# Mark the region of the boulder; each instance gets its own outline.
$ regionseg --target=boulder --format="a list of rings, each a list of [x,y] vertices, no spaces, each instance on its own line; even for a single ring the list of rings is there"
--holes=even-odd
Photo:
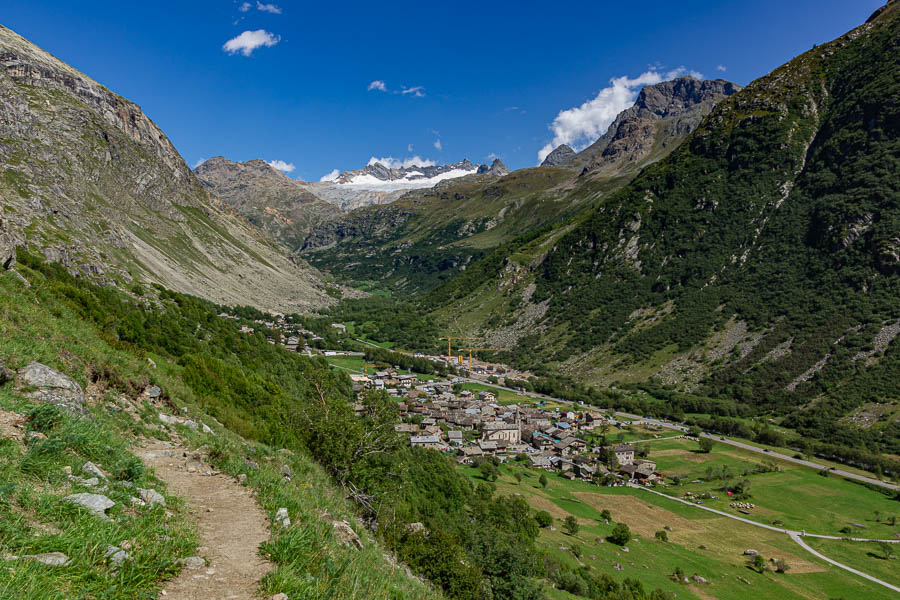
[[[745,549],[745,550],[742,555],[749,556],[755,556],[759,554],[758,550],[752,549]]]
[[[159,506],[166,507],[166,502],[164,497],[158,492],[152,489],[144,489],[138,488],[138,493],[141,500],[142,500],[151,507],[159,505]]]
[[[18,372],[20,385],[37,388],[25,394],[31,399],[58,405],[70,411],[79,413],[84,412],[84,393],[80,385],[73,379],[40,363],[33,362]]]
[[[24,555],[20,557],[22,559],[36,561],[48,566],[66,566],[69,562],[69,558],[64,554],[60,552],[51,552],[49,553],[31,555]]]
[[[286,528],[291,526],[291,521],[288,512],[286,508],[282,507],[277,510],[274,516],[274,522],[280,526]]]
[[[144,394],[148,397],[152,399],[159,398],[162,392],[161,387],[154,385],[148,387],[144,390]]]
[[[344,521],[333,521],[333,530],[339,541],[343,544],[360,550],[364,547],[360,538],[350,526],[349,524]]]
[[[95,515],[100,517],[107,518],[105,512],[116,504],[106,496],[100,494],[84,493],[79,493],[64,497],[62,501],[80,506],[88,510]]]
[[[87,474],[98,479],[107,480],[106,476],[96,465],[89,461],[81,467],[82,472]]]
[[[274,595],[270,596],[269,600],[289,600],[289,596],[287,594],[283,593],[279,593]]]
[[[286,465],[282,465],[280,472],[282,476],[283,477],[289,480],[292,479],[292,471],[289,465],[285,464]]]
[[[693,581],[699,584],[704,584],[708,583],[708,580],[698,574],[694,574],[693,577]]]
[[[426,528],[424,524],[420,522],[415,522],[408,525],[407,530],[411,533],[426,532]]]

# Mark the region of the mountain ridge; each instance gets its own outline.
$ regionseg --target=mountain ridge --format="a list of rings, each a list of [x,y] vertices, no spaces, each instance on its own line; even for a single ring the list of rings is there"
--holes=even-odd
[[[318,274],[300,262],[292,261],[254,227],[202,187],[164,133],[138,107],[5,27],[0,27],[0,136],[0,218],[6,238],[40,251],[49,259],[63,264],[71,271],[107,284],[125,286],[156,282],[179,291],[203,296],[221,303],[255,304],[272,310],[310,308],[331,303]]]

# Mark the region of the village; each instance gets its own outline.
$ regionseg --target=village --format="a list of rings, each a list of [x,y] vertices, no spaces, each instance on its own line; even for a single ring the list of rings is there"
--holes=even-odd
[[[651,485],[664,481],[653,461],[639,457],[640,451],[630,444],[599,445],[603,431],[620,423],[597,411],[550,409],[537,402],[532,406],[498,404],[495,392],[460,389],[461,380],[420,383],[416,376],[399,374],[394,370],[385,370],[369,375],[350,375],[359,394],[368,388],[384,390],[398,400],[397,407],[404,422],[394,427],[398,432],[408,435],[410,446],[433,449],[454,456],[459,464],[475,464],[488,457],[504,462],[525,456],[532,467],[558,473],[569,480],[592,481],[606,485],[622,485],[627,482]],[[364,404],[355,404],[355,411],[365,411]]]

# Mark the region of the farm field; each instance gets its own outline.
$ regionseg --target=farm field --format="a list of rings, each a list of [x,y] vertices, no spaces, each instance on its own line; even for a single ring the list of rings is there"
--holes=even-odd
[[[878,544],[869,542],[849,542],[806,538],[806,543],[824,555],[841,563],[869,574],[894,585],[900,586],[900,544],[893,544],[891,558],[886,558],[883,550]]]
[[[760,522],[818,534],[841,536],[891,538],[900,531],[900,526],[888,524],[891,515],[900,518],[900,504],[888,496],[834,475],[823,477],[817,471],[784,461],[779,461],[748,451],[721,444],[716,444],[708,455],[697,452],[698,444],[683,438],[648,442],[650,460],[656,461],[658,470],[669,480],[676,475],[685,482],[704,481],[660,488],[663,492],[680,497],[686,492],[697,494],[710,493],[719,499],[703,499],[704,505]],[[709,472],[724,467],[729,469],[735,480],[748,479],[751,497],[747,500],[755,505],[748,516],[729,506],[732,501],[722,489],[724,480],[707,481]],[[776,472],[743,474],[747,471],[767,461],[781,469]]]
[[[640,580],[647,589],[659,588],[676,593],[678,598],[745,600],[749,598],[893,598],[889,590],[831,566],[807,553],[787,536],[722,517],[654,495],[627,488],[603,488],[579,481],[571,482],[548,472],[549,485],[544,490],[539,484],[540,472],[515,464],[501,467],[501,474],[495,485],[499,494],[520,494],[537,510],[546,510],[554,519],[553,530],[546,528],[541,531],[538,542],[543,548],[574,568],[588,566],[621,581],[626,577]],[[785,560],[790,568],[784,575],[770,569],[761,574],[749,569],[743,551],[749,548],[757,550],[765,557]],[[634,540],[627,544],[628,552],[604,539],[612,532],[615,521],[629,525]],[[709,583],[677,583],[670,578],[677,567],[690,578],[697,573]],[[575,537],[563,532],[563,520],[571,514],[581,526]],[[480,472],[472,467],[460,467],[474,481],[482,481]],[[610,510],[613,522],[606,524],[599,519],[603,509]],[[666,528],[669,542],[657,541],[653,536]],[[555,590],[552,598],[571,598],[567,593]],[[523,476],[520,484],[513,475],[520,470]]]

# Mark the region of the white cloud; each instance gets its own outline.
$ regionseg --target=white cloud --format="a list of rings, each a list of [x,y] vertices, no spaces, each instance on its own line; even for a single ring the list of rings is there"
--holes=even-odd
[[[416,86],[407,88],[406,86],[400,86],[404,89],[400,92],[403,95],[407,95],[411,94],[415,97],[425,97],[424,86]]]
[[[288,163],[282,160],[272,160],[267,162],[270,166],[280,171],[287,173],[294,171],[296,167],[293,163]]]
[[[424,167],[427,166],[433,166],[437,163],[430,159],[423,159],[416,155],[416,156],[405,158],[382,157],[382,158],[371,157],[366,166],[370,166],[376,163],[380,163],[386,167],[399,169],[400,168],[406,168],[418,166]]]
[[[413,144],[409,143],[408,146],[407,151],[411,153],[413,150]]]
[[[608,87],[601,89],[594,98],[585,102],[580,106],[560,111],[549,127],[554,135],[553,140],[544,146],[538,153],[538,163],[542,162],[551,151],[562,144],[567,144],[580,151],[592,143],[605,132],[618,114],[632,105],[642,87],[678,77],[687,73],[700,80],[703,74],[680,67],[662,74],[654,68],[634,78],[626,76],[612,78]]]
[[[488,161],[492,161],[501,158],[498,154],[491,152],[486,157]]]
[[[337,180],[340,174],[339,169],[334,169],[334,170],[321,177],[319,181],[322,182],[329,182]]]
[[[726,66],[719,64],[716,68],[716,70],[723,72],[724,72],[727,70]]]
[[[203,157],[201,157],[192,165],[191,169],[193,170],[195,169],[204,163],[207,159]]]
[[[238,9],[241,12],[248,12],[252,6],[250,2],[243,2]]]
[[[274,4],[264,4],[258,1],[257,0],[256,5],[257,10],[274,14],[282,14],[282,9]]]
[[[388,92],[387,88],[386,83],[382,80],[374,80],[367,86],[367,91],[378,90],[376,91]]]
[[[281,37],[261,29],[253,31],[245,31],[236,37],[226,42],[223,46],[224,51],[232,55],[239,52],[245,56],[250,56],[254,50],[262,46],[269,47],[276,45],[281,40]]]
[[[442,151],[442,144],[440,139],[438,139],[434,142],[434,146],[438,151]]]

